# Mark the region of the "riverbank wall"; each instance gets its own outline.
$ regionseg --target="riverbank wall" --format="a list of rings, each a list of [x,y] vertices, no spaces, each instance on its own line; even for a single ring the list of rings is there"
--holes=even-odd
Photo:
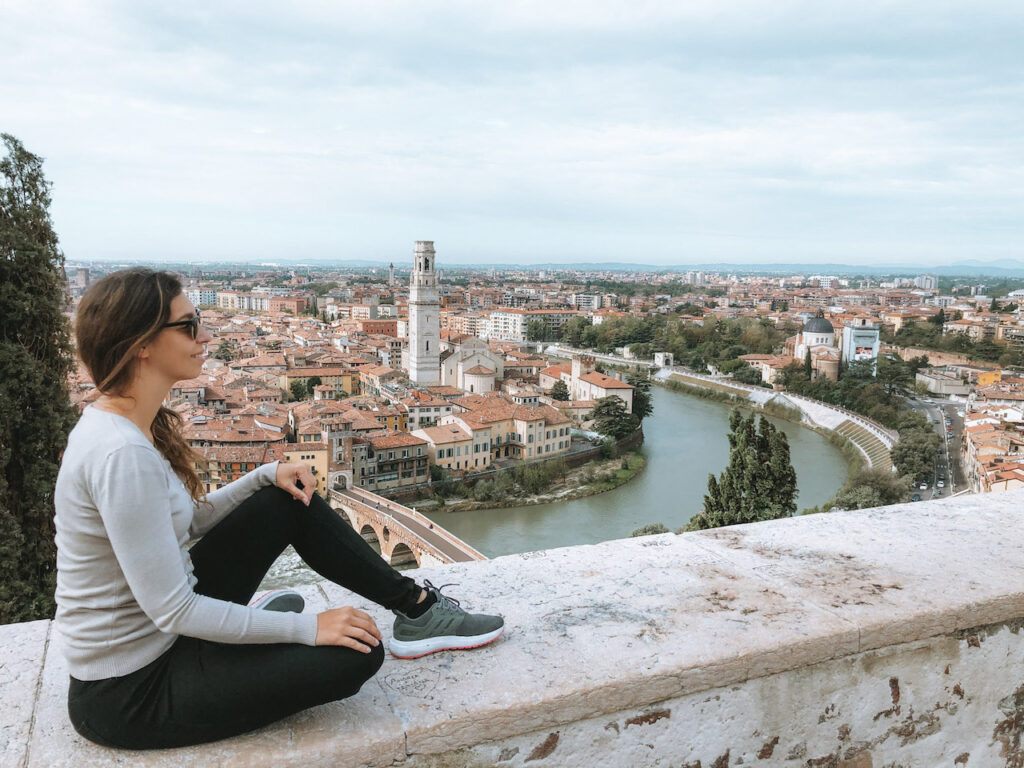
[[[891,449],[898,440],[898,433],[860,415],[846,409],[787,392],[739,383],[728,378],[703,375],[676,368],[662,368],[653,374],[652,380],[658,383],[677,382],[686,386],[720,393],[737,402],[764,410],[769,413],[792,414],[799,417],[799,421],[809,427],[826,430],[844,438],[859,451],[866,467],[892,469]]]

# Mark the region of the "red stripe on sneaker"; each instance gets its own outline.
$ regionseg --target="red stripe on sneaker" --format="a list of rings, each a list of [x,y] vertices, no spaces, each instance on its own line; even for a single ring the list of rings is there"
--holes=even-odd
[[[398,655],[392,650],[390,655],[400,659],[407,660],[419,658],[439,652],[451,650],[469,650],[485,646],[495,641],[503,635],[504,627],[500,632],[491,639],[472,645],[459,645],[439,648],[419,654],[406,656]]]

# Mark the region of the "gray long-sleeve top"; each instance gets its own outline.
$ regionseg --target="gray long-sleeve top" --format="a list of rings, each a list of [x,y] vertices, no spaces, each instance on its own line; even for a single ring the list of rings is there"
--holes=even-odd
[[[195,503],[168,463],[130,419],[88,406],[71,433],[56,484],[57,602],[56,625],[61,633],[71,675],[83,681],[126,675],[157,659],[181,634],[226,643],[297,643],[315,645],[316,615],[264,611],[194,593],[196,581],[186,543],[201,536],[259,488],[273,484],[278,463],[266,464]]]

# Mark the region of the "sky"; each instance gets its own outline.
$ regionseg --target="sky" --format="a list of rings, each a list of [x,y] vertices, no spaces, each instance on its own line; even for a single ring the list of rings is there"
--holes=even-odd
[[[1024,4],[1017,2],[830,0],[623,2],[487,2],[298,0],[290,3],[0,0],[0,127],[42,158],[53,187],[52,217],[67,259],[215,260],[352,259],[411,261],[414,240],[435,240],[439,264],[617,262],[648,264],[824,262],[945,266],[968,260],[1024,259]]]

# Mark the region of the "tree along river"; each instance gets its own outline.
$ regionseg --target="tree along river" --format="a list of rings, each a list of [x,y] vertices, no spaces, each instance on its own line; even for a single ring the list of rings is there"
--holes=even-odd
[[[507,554],[624,538],[643,525],[661,522],[673,531],[683,527],[702,506],[709,472],[718,475],[727,466],[730,405],[674,392],[657,386],[652,387],[655,413],[644,421],[645,442],[642,450],[647,462],[643,471],[626,485],[605,493],[569,501],[514,508],[483,509],[461,512],[422,510],[429,517],[489,557]],[[769,417],[771,422],[787,435],[798,486],[797,511],[826,502],[847,478],[847,463],[842,453],[823,436],[789,421]]]
[[[709,473],[719,474],[727,466],[730,405],[674,392],[657,386],[652,387],[655,413],[644,421],[645,442],[642,449],[647,462],[645,469],[627,484],[605,493],[579,499],[524,507],[452,512],[422,510],[429,517],[489,557],[629,537],[632,531],[647,524],[661,522],[673,531],[684,526],[702,506]],[[845,481],[848,467],[842,453],[822,435],[785,420],[770,418],[773,424],[787,434],[798,485],[797,511],[826,502]],[[322,578],[308,570],[290,546],[274,565],[261,587],[265,589],[319,582]]]

